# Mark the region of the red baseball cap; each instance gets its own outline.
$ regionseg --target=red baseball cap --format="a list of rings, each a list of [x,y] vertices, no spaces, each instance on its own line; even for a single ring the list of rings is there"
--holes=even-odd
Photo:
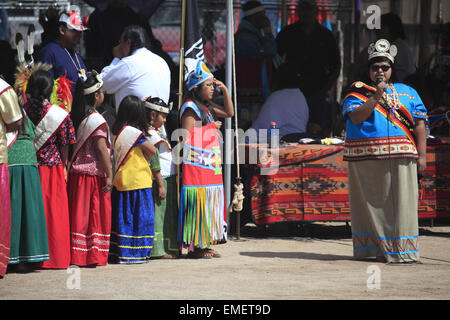
[[[60,16],[59,20],[60,22],[64,22],[68,25],[66,26],[70,29],[73,29],[79,31],[84,31],[88,29],[89,28],[85,27],[79,13],[76,11],[70,11],[69,13],[65,12],[63,12]]]

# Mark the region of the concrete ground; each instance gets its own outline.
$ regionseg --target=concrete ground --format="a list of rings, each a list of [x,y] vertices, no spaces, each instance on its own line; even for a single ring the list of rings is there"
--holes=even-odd
[[[341,299],[359,300],[398,299],[450,299],[450,223],[436,221],[431,228],[426,221],[421,223],[419,245],[422,264],[402,265],[388,265],[372,261],[356,261],[352,259],[352,243],[350,229],[342,222],[325,222],[308,224],[306,230],[299,231],[294,225],[280,224],[271,226],[266,231],[248,222],[242,229],[240,240],[231,236],[227,243],[214,247],[222,254],[221,258],[193,260],[184,257],[176,260],[153,260],[143,265],[112,265],[94,268],[70,268],[66,270],[43,270],[25,274],[8,273],[0,282],[0,300],[128,300],[133,299],[142,300],[287,300],[322,299],[330,300]]]

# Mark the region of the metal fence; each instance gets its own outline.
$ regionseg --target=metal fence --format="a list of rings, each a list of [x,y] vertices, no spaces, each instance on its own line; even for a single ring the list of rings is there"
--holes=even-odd
[[[216,67],[224,63],[226,51],[226,2],[223,0],[212,0],[208,1],[199,1],[199,11],[201,22],[205,52],[207,62],[210,66]],[[180,36],[180,26],[181,8],[179,0],[165,0],[149,20],[153,30],[154,36],[162,42],[164,51],[168,52],[177,64],[179,60]],[[291,24],[295,18],[295,12],[297,5],[297,0],[293,1],[286,1],[286,7],[284,11],[281,5],[281,1],[262,1],[266,8],[266,13],[272,24],[273,35],[276,35],[284,24]],[[337,1],[329,0],[326,5],[319,1],[319,8],[329,13],[331,25],[335,27],[339,19],[351,19],[352,6],[350,1]],[[241,10],[242,4],[246,1],[234,1],[234,10],[235,32],[237,29],[241,16]]]

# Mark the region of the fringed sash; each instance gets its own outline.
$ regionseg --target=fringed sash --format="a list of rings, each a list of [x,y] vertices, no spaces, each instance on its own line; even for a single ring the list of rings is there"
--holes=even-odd
[[[224,229],[225,223],[223,215],[225,206],[223,184],[212,186],[183,186],[181,193],[180,208],[179,233],[179,240],[184,247],[188,247],[191,243],[196,247],[204,248],[220,241],[224,236]]]

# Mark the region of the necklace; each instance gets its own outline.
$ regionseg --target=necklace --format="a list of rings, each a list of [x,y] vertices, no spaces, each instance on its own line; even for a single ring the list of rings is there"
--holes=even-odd
[[[389,95],[385,94],[385,99],[390,108],[389,113],[388,119],[392,121],[392,118],[394,118],[398,120],[398,118],[396,114],[396,109],[399,109],[400,103],[399,97],[397,92],[393,85],[391,84],[390,83],[389,87],[392,91],[392,99],[387,96]]]
[[[78,65],[77,67],[77,65],[69,52],[65,47],[64,49],[70,58],[75,68],[78,72],[79,77],[84,76],[85,72],[85,71],[82,67],[81,69],[81,64],[76,53],[75,52],[75,57],[77,61]]]
[[[392,91],[393,98],[392,102],[390,99],[390,104],[392,104],[392,107],[396,109],[398,109],[400,105],[400,102],[398,94],[396,90],[392,84],[390,84],[389,87],[390,87]]]

